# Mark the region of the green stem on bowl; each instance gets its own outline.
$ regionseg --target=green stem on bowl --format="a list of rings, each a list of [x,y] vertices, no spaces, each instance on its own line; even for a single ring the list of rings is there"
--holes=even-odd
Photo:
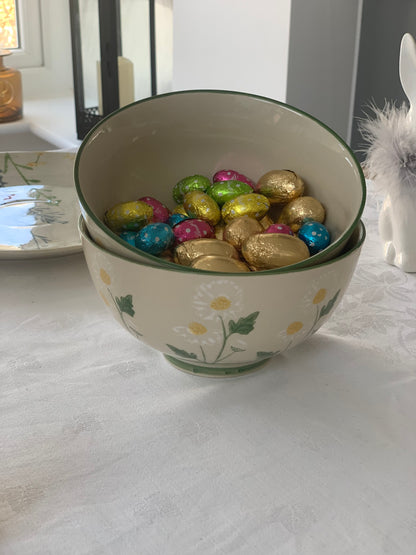
[[[201,344],[200,347],[200,348],[202,355],[203,359],[203,363],[204,362],[208,361],[206,360],[206,356],[203,348]]]
[[[225,348],[226,344],[227,341],[231,334],[231,333],[227,335],[224,322],[222,317],[220,315],[219,317],[221,324],[223,335],[223,342],[219,352],[214,362],[215,363],[219,360]]]

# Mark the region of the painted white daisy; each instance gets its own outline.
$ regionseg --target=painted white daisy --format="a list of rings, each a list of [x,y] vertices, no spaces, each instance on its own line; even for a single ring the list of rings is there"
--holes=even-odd
[[[198,344],[202,346],[211,346],[220,342],[222,337],[219,330],[210,330],[202,323],[198,321],[191,321],[185,326],[174,326],[173,331],[185,339],[188,344]]]
[[[212,320],[218,317],[234,319],[241,316],[243,308],[243,294],[242,289],[233,282],[226,279],[218,279],[199,286],[193,300],[193,307],[199,319],[206,320]]]
[[[311,280],[310,284],[302,300],[302,304],[306,310],[312,311],[315,313],[317,309],[326,304],[334,295],[339,288],[337,282],[336,275],[332,269],[327,271],[318,278]]]
[[[290,322],[286,328],[278,332],[276,338],[276,350],[280,350],[282,352],[288,348],[293,346],[301,342],[308,334],[311,330],[311,321],[299,320],[294,320]]]

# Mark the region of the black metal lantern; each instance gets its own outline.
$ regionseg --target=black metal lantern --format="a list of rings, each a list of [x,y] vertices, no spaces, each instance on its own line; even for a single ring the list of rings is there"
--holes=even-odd
[[[71,29],[74,91],[77,135],[81,141],[91,128],[95,126],[101,119],[120,107],[119,68],[118,61],[122,54],[121,17],[120,12],[120,0],[98,0],[99,43],[100,41],[101,105],[85,106],[84,82],[80,11],[79,0],[69,0]],[[150,44],[149,55],[151,96],[157,94],[156,71],[155,22],[155,0],[148,0],[149,6],[149,34]]]

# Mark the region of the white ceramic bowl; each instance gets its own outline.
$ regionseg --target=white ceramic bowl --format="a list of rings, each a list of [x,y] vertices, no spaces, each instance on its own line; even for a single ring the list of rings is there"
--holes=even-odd
[[[256,369],[272,357],[301,343],[318,329],[328,319],[345,293],[356,266],[365,236],[365,228],[361,222],[356,227],[343,253],[330,261],[311,267],[285,271],[278,274],[263,272],[235,274],[225,274],[205,271],[185,272],[177,267],[152,267],[112,253],[96,244],[91,238],[81,217],[80,230],[86,260],[95,288],[116,319],[134,336],[164,354],[173,365],[191,373],[212,376],[235,376]]]
[[[273,169],[291,169],[304,179],[306,186],[305,194],[314,196],[324,204],[327,215],[325,223],[331,232],[332,243],[321,252],[291,267],[308,266],[328,260],[340,253],[361,217],[366,193],[364,176],[351,150],[334,132],[312,117],[292,107],[267,98],[235,92],[212,91],[185,91],[156,96],[134,103],[115,112],[103,120],[86,136],[78,152],[75,165],[76,188],[85,222],[93,239],[109,250],[150,265],[172,266],[173,263],[140,251],[129,245],[109,229],[103,222],[105,211],[117,203],[137,199],[143,196],[153,196],[171,208],[175,205],[172,196],[173,185],[188,175],[201,174],[211,178],[219,169],[234,169],[256,181],[266,172]],[[281,270],[267,270],[276,274]]]

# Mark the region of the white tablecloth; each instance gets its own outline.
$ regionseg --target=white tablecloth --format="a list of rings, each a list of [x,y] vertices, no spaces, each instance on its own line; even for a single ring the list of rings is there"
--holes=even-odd
[[[370,191],[364,215],[368,236],[355,275],[343,302],[320,331],[304,344],[270,362],[257,373],[234,379],[210,379],[185,374],[171,367],[161,354],[139,343],[113,320],[92,286],[82,254],[59,258],[0,262],[1,311],[0,356],[1,395],[0,414],[0,553],[17,555],[76,554],[204,555],[305,554],[329,555],[416,554],[416,274],[406,274],[384,262],[376,226],[380,200]]]

